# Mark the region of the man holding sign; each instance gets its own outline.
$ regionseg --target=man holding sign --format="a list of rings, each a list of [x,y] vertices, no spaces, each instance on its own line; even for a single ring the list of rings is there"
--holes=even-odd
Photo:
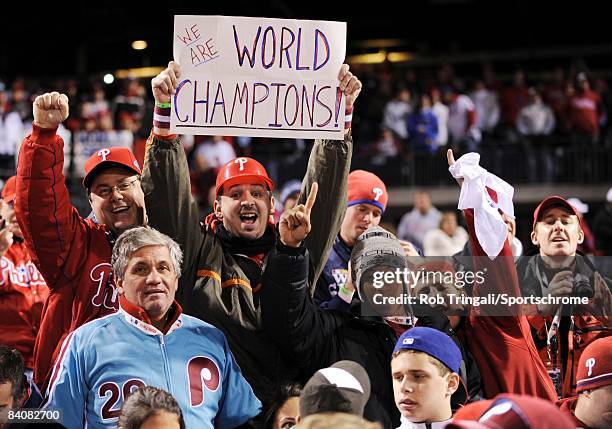
[[[284,361],[279,350],[263,332],[259,294],[261,287],[260,282],[268,253],[276,243],[277,226],[272,222],[274,210],[273,183],[263,166],[254,159],[244,157],[228,162],[217,175],[215,209],[202,227],[197,206],[191,194],[187,160],[179,138],[170,132],[169,112],[164,110],[183,80],[182,67],[171,61],[169,67],[151,81],[157,111],[152,135],[148,141],[143,178],[148,213],[151,224],[176,240],[184,250],[185,260],[177,297],[186,312],[212,324],[224,331],[240,367],[259,398],[266,403],[275,385],[281,381],[298,377],[297,370]],[[342,140],[316,140],[312,150],[299,203],[304,203],[309,190],[316,181],[324,190],[315,203],[317,212],[326,214],[312,219],[312,230],[305,242],[311,256],[310,286],[312,291],[344,215],[346,200],[346,186],[352,151],[352,141],[349,120]],[[361,89],[361,82],[349,72],[349,65],[342,65],[337,84],[346,101],[346,112],[350,112]]]

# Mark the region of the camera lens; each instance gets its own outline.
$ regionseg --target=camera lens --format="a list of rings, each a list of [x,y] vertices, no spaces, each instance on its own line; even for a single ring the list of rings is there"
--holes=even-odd
[[[394,275],[398,270],[402,273],[406,266],[406,259],[403,249],[395,236],[384,229],[377,226],[370,228],[359,236],[356,242],[351,255],[351,266],[353,282],[362,302],[369,303],[368,307],[380,316],[402,316],[406,314],[389,314],[389,311],[396,312],[384,306],[374,305],[371,301],[374,295],[381,294],[390,297],[401,295],[405,285],[400,281],[396,281]]]

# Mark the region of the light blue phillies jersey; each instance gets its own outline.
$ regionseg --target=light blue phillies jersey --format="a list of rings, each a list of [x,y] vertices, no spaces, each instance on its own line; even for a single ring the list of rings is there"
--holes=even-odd
[[[124,400],[132,391],[144,385],[158,387],[172,394],[183,412],[186,428],[235,428],[260,413],[261,405],[236,363],[223,333],[212,325],[182,313],[165,335],[154,327],[120,309],[117,313],[87,323],[70,334],[64,342],[52,375],[44,408],[61,408],[63,412],[63,424],[68,428],[116,428],[120,409]]]

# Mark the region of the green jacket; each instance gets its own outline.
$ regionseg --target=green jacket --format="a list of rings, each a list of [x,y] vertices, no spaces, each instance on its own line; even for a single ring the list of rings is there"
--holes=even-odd
[[[213,231],[202,226],[197,204],[192,197],[187,159],[179,137],[173,140],[164,140],[151,136],[148,141],[142,179],[149,224],[177,241],[184,252],[183,268],[176,297],[186,313],[212,324],[224,332],[234,355],[245,377],[251,384],[258,397],[266,403],[278,382],[296,379],[298,369],[282,358],[280,351],[264,333],[259,298],[260,283],[253,285],[244,271],[245,257],[224,250],[220,241]],[[349,133],[343,141],[317,140],[313,147],[303,182],[299,203],[305,203],[312,182],[317,181],[319,185],[317,200],[313,208],[312,229],[305,242],[311,257],[309,280],[311,295],[326,261],[335,237],[339,230],[346,208],[348,176],[352,151],[352,139]],[[261,269],[256,265],[257,277],[261,278]]]

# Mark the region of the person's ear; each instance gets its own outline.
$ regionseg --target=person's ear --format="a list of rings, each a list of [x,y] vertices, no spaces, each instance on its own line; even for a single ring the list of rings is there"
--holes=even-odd
[[[221,204],[219,199],[215,199],[213,205],[213,210],[214,212],[217,216],[222,217],[223,215],[221,211]]]
[[[537,225],[531,233],[530,236],[532,244],[539,247],[539,243],[538,241],[536,231],[537,227]]]
[[[271,199],[270,197],[271,207],[270,213],[271,215],[275,214],[275,198],[270,191]]]
[[[123,281],[123,279],[115,277],[115,285],[120,295],[124,295],[125,292],[123,286],[122,287]]]
[[[447,381],[447,393],[446,391],[447,396],[452,396],[453,393],[459,388],[460,380],[460,376],[456,373],[452,373],[448,376]]]
[[[579,226],[579,232],[577,244],[582,244],[585,238],[583,229]]]

